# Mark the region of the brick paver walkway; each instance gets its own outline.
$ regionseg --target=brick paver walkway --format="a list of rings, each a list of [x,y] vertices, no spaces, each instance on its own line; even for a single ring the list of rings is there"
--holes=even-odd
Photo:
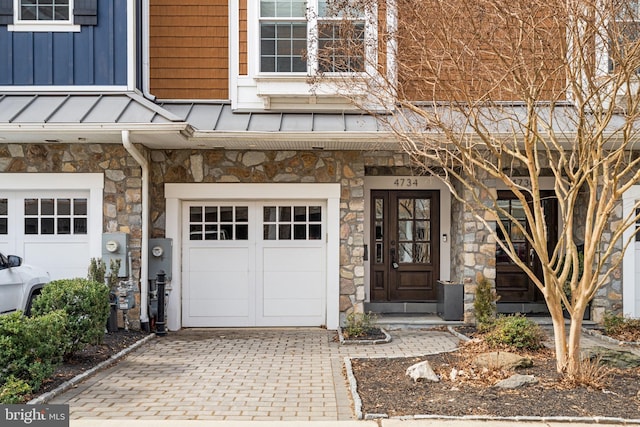
[[[233,420],[347,420],[353,418],[350,397],[343,372],[343,357],[406,357],[453,350],[459,340],[447,332],[432,330],[398,330],[392,332],[393,342],[382,345],[341,345],[334,341],[335,332],[313,328],[291,329],[209,329],[183,330],[153,340],[113,367],[100,373],[49,402],[54,404],[69,403],[72,419],[94,418],[107,419],[182,419]]]

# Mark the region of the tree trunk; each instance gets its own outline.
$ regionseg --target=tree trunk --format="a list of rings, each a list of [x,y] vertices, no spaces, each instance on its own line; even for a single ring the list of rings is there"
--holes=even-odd
[[[566,372],[569,377],[573,377],[580,374],[581,366],[580,343],[582,332],[582,326],[585,307],[581,307],[580,305],[576,305],[570,313],[571,320],[569,332],[568,345],[568,350]]]
[[[556,360],[556,368],[559,373],[562,373],[565,369],[567,361],[567,345],[565,324],[565,320],[562,312],[562,308],[560,304],[553,305],[549,304],[548,305],[553,325]]]

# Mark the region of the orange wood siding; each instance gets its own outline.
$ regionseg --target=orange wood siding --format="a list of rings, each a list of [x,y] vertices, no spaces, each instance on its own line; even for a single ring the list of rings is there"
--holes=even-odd
[[[228,2],[220,0],[182,0],[178,2],[167,0],[150,0],[150,88],[152,94],[161,99],[228,99],[229,74],[228,13]]]
[[[418,101],[472,101],[481,97],[488,100],[521,101],[537,91],[536,99],[547,100],[562,97],[566,82],[563,61],[566,50],[563,15],[564,11],[561,0],[532,1],[528,0],[503,0],[499,1],[481,0],[449,0],[444,2],[437,0],[398,0],[399,14],[398,36],[400,93],[406,99]],[[495,5],[501,5],[513,14],[500,16],[495,12]],[[505,71],[509,69],[518,70],[518,74]]]

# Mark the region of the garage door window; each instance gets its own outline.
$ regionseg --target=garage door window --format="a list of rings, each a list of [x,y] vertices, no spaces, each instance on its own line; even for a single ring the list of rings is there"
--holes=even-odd
[[[24,200],[24,216],[25,226],[24,231],[25,235],[86,235],[88,222],[87,209],[87,198],[28,198]]]
[[[194,241],[201,240],[248,240],[248,206],[190,206],[189,217],[190,240]]]
[[[7,235],[8,233],[8,199],[0,199],[0,235]]]
[[[265,206],[263,209],[263,240],[320,240],[322,235],[322,208],[319,206]]]

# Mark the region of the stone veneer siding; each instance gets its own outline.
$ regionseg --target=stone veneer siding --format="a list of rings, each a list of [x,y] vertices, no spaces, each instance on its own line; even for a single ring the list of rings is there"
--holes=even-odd
[[[496,244],[495,239],[482,221],[478,220],[472,210],[459,201],[452,197],[452,228],[451,233],[453,241],[451,247],[451,281],[464,284],[464,323],[475,323],[475,317],[473,305],[478,281],[483,277],[487,278],[495,288],[496,269],[495,248]],[[457,192],[461,192],[467,201],[473,197],[457,182],[456,186]],[[488,194],[482,194],[478,196],[488,204],[490,199]]]
[[[340,310],[343,317],[353,311],[362,312],[364,308],[365,290],[364,275],[364,183],[365,169],[375,175],[404,176],[413,174],[409,157],[402,153],[385,151],[235,151],[213,150],[154,150],[148,152],[151,162],[150,206],[151,210],[151,237],[164,237],[165,221],[164,183],[229,182],[256,183],[313,182],[324,183],[335,182],[341,184],[340,273]],[[141,168],[119,143],[111,144],[0,144],[0,173],[105,173],[103,228],[105,232],[129,232],[133,261],[134,276],[139,279],[141,235]],[[482,223],[456,199],[452,203],[452,227],[451,280],[465,283],[465,322],[472,322],[475,286],[480,275],[495,281],[495,242]],[[593,319],[600,321],[605,311],[620,312],[622,305],[622,275],[620,266],[594,299]],[[613,223],[620,220],[622,213],[620,208],[616,211]],[[621,256],[621,249],[616,256]]]
[[[340,311],[343,317],[354,311],[363,312],[365,293],[364,286],[364,166],[361,152],[349,151],[242,151],[220,150],[153,150],[151,154],[151,209],[152,237],[164,237],[165,223],[164,183],[341,183],[340,220]]]
[[[623,268],[621,259],[623,255],[622,250],[622,241],[613,242],[615,250],[613,254],[603,266],[601,270],[608,270],[614,263],[621,262],[606,279],[605,284],[596,293],[592,301],[591,308],[591,319],[599,324],[603,322],[605,313],[622,313],[622,270]],[[611,244],[612,228],[623,221],[623,209],[621,200],[616,206],[612,214],[608,230],[605,230],[601,244],[602,252]],[[585,230],[582,219],[586,218],[587,214],[586,207],[586,203],[578,206],[573,215],[580,220],[576,221],[575,241],[579,242],[583,241]],[[581,195],[584,199],[587,195]],[[631,246],[629,250],[634,250]]]
[[[137,162],[131,157],[121,144],[95,144],[89,143],[67,144],[20,144],[2,143],[0,147],[0,173],[104,173],[103,232],[123,232],[129,234],[134,276],[139,279],[140,266],[142,193],[141,169]],[[139,330],[139,308],[130,311],[131,327]]]

